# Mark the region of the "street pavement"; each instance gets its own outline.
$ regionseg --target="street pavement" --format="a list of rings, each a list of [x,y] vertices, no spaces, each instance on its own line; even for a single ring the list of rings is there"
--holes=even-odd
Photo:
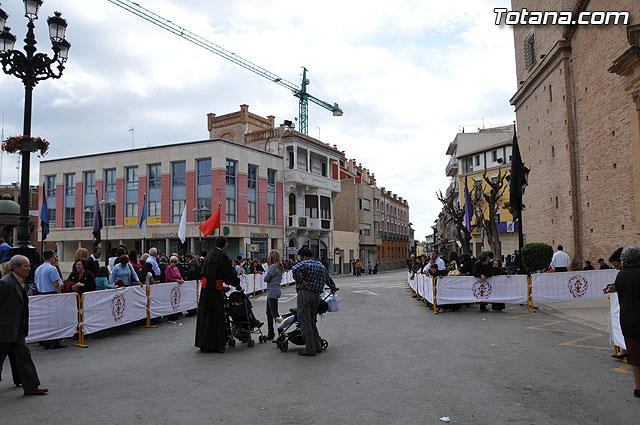
[[[155,330],[128,326],[87,338],[88,349],[73,347],[51,351],[32,344],[32,355],[43,385],[51,388],[48,396],[22,397],[22,390],[12,387],[7,361],[0,386],[0,423],[183,424],[439,424],[441,417],[450,417],[452,424],[628,424],[640,422],[640,399],[632,397],[633,381],[629,366],[609,358],[612,351],[606,332],[541,311],[530,314],[525,307],[509,304],[503,313],[479,313],[477,305],[436,315],[411,298],[406,288],[406,274],[402,271],[369,276],[338,278],[340,311],[326,314],[319,323],[320,335],[329,341],[328,350],[315,357],[298,357],[300,347],[290,345],[289,352],[281,353],[272,342],[248,348],[245,343],[229,349],[224,354],[201,353],[193,346],[195,318],[184,318],[177,324],[162,323]],[[281,313],[295,306],[295,289],[285,287],[279,308]],[[252,300],[257,317],[264,318],[265,296]]]

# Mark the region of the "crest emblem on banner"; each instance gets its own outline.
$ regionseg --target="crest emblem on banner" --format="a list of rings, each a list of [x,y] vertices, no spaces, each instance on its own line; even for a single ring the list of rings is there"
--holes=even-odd
[[[116,294],[113,298],[111,304],[111,308],[113,317],[116,322],[119,322],[123,318],[126,306],[126,301],[124,295],[120,294]]]
[[[178,287],[174,287],[171,291],[170,297],[170,301],[173,311],[177,311],[180,305],[181,295],[180,289]]]
[[[487,281],[477,281],[472,285],[472,290],[475,298],[479,300],[487,300],[492,292],[492,288],[491,284]]]
[[[569,291],[574,298],[582,298],[586,294],[588,287],[588,281],[584,277],[576,275],[570,278],[568,284]]]

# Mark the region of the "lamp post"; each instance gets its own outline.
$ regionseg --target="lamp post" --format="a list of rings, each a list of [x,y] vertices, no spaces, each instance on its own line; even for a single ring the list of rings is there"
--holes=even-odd
[[[28,19],[24,50],[27,53],[13,49],[16,38],[5,25],[8,17],[7,13],[0,9],[0,27],[2,31],[0,35],[0,60],[4,73],[15,76],[23,81],[25,89],[24,122],[23,136],[31,136],[32,92],[38,82],[51,78],[60,78],[64,69],[64,64],[67,60],[70,44],[65,40],[66,22],[61,16],[61,12],[55,12],[55,16],[48,18],[49,33],[54,54],[51,59],[46,53],[37,53],[36,42],[34,31],[34,22],[38,17],[38,11],[44,0],[24,0],[25,15]],[[12,249],[11,255],[19,254],[27,256],[33,265],[36,255],[35,249],[30,243],[29,218],[30,150],[21,151],[22,157],[21,190],[19,226],[17,246]]]
[[[104,225],[106,229],[106,234],[104,247],[105,255],[108,260],[110,254],[110,250],[108,251],[107,245],[109,241],[109,237],[108,233],[110,217],[109,218],[110,205],[116,205],[117,201],[113,199],[109,200],[103,200],[98,203],[103,206],[104,214],[103,213],[104,219]]]
[[[210,209],[203,205],[204,206],[193,208],[195,209],[191,210],[197,214],[196,221],[202,224],[204,220],[203,221],[203,216],[206,212],[210,211]],[[202,232],[199,232],[199,236],[198,247],[199,251],[198,256],[202,251],[201,240],[201,236]]]

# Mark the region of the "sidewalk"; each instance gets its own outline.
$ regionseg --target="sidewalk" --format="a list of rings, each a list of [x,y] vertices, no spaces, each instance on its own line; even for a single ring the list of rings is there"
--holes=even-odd
[[[609,314],[610,308],[608,299],[602,300],[566,302],[544,304],[539,304],[535,306],[537,310],[547,313],[560,318],[580,323],[598,330],[605,332],[609,332]]]

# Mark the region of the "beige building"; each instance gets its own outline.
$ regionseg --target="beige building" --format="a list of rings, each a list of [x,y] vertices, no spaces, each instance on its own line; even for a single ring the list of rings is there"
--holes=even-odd
[[[341,154],[336,148],[311,137],[298,132],[284,124],[274,129],[274,116],[263,117],[249,112],[249,105],[241,105],[239,111],[219,116],[208,114],[208,126],[211,138],[219,137],[251,148],[284,157],[279,169],[284,181],[284,211],[287,215],[282,230],[289,257],[293,259],[299,247],[308,246],[318,259],[327,259],[332,270],[334,243],[333,239],[334,219],[334,200],[341,190],[338,171],[338,164]]]
[[[626,25],[519,25],[513,27],[518,88],[511,101],[516,111],[520,149],[524,164],[531,169],[524,199],[523,228],[527,242],[545,242],[555,246],[561,243],[571,257],[573,268],[581,268],[584,260],[606,259],[617,247],[639,242],[640,194],[640,30],[637,19],[640,14],[640,3],[636,1],[556,1],[544,2],[546,10],[579,12],[586,11],[629,10],[631,22]],[[541,4],[535,1],[512,0],[512,10],[540,10]]]
[[[379,246],[383,243],[379,229],[382,215],[380,210],[374,207],[380,204],[381,198],[380,190],[376,186],[375,176],[353,159],[348,160],[343,156],[340,161],[341,192],[335,201],[335,227],[337,231],[351,232],[357,236],[358,246],[355,250],[349,249],[341,272],[350,273],[349,261],[359,258],[365,271],[369,262],[375,267],[379,261]]]

